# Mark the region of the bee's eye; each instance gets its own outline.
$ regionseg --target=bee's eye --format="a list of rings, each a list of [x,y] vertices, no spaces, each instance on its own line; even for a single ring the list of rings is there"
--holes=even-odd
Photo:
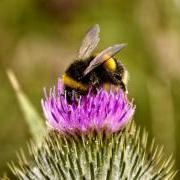
[[[109,70],[114,72],[116,69],[116,63],[114,59],[112,58],[108,59],[110,60],[105,61],[103,65],[104,65],[105,69]]]

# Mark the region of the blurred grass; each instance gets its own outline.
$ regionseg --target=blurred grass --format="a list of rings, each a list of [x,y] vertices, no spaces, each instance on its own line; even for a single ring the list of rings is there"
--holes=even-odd
[[[72,0],[37,0],[11,0],[13,1],[3,0],[0,3],[0,96],[1,103],[0,110],[0,174],[7,170],[6,162],[15,159],[15,153],[20,147],[24,147],[26,141],[30,139],[27,126],[19,109],[15,95],[9,83],[5,73],[7,68],[13,69],[17,75],[21,85],[26,93],[43,117],[40,102],[43,92],[42,90],[44,86],[49,87],[56,83],[57,79],[63,72],[70,62],[75,58],[84,32],[93,24],[99,23],[101,27],[101,41],[98,48],[99,50],[115,43],[123,42],[128,44],[128,48],[118,55],[129,71],[130,73],[129,92],[130,96],[135,98],[135,102],[137,106],[135,117],[138,124],[145,127],[150,132],[150,136],[154,136],[160,144],[164,144],[167,154],[175,153],[176,165],[180,169],[180,140],[179,142],[180,114],[179,108],[180,102],[180,69],[180,40],[180,3],[176,0],[154,0],[150,1],[146,0],[122,1],[114,0],[110,1],[106,0],[91,1],[85,2],[81,0],[76,1],[76,3]]]
[[[46,133],[45,123],[44,121],[34,107],[31,102],[22,90],[18,81],[15,75],[11,69],[8,69],[7,71],[7,75],[12,86],[15,92],[17,99],[19,103],[20,109],[21,109],[25,120],[28,126],[33,141],[39,146],[41,146],[41,145]]]

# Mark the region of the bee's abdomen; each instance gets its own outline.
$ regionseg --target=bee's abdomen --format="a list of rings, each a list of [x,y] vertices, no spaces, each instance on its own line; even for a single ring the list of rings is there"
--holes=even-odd
[[[75,89],[79,89],[83,91],[86,91],[88,87],[86,86],[88,85],[82,84],[82,83],[77,81],[66,74],[65,73],[62,77],[63,82],[65,86],[70,87]]]

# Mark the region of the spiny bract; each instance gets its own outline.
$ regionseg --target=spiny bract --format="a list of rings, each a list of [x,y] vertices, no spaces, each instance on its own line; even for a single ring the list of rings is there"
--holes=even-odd
[[[27,164],[27,160],[22,156],[24,160],[20,160],[20,166],[11,165],[11,168],[14,174],[20,179],[47,179],[51,180],[66,179],[72,179],[77,180],[84,179],[103,180],[107,179],[112,180],[136,180],[134,179],[143,180],[149,180],[153,179],[155,180],[166,179],[170,180],[175,176],[176,172],[172,170],[173,164],[171,158],[165,161],[162,155],[162,149],[155,147],[154,140],[150,146],[147,145],[147,132],[140,133],[140,129],[136,127],[133,122],[120,132],[109,135],[102,133],[92,132],[86,135],[82,134],[73,135],[67,134],[61,134],[55,131],[51,131],[44,142],[41,148],[37,149],[35,145],[31,144],[32,162]]]

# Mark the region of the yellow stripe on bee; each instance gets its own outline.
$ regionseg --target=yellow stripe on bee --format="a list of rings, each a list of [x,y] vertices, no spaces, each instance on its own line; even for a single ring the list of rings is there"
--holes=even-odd
[[[111,71],[115,71],[116,69],[116,63],[114,59],[112,58],[110,58],[104,62],[104,67],[109,70]],[[109,56],[107,55],[106,54],[104,58],[107,58]]]
[[[105,83],[104,82],[103,87],[106,91],[109,91],[110,89],[110,84],[109,83]]]
[[[67,75],[65,73],[62,77],[63,83],[67,86],[72,88],[81,90],[86,91],[87,90],[87,86],[82,84],[83,83],[78,82]]]
[[[106,91],[109,91],[111,89],[113,91],[114,91],[118,88],[120,87],[118,85],[114,85],[109,83],[105,83],[104,82],[103,87]]]

